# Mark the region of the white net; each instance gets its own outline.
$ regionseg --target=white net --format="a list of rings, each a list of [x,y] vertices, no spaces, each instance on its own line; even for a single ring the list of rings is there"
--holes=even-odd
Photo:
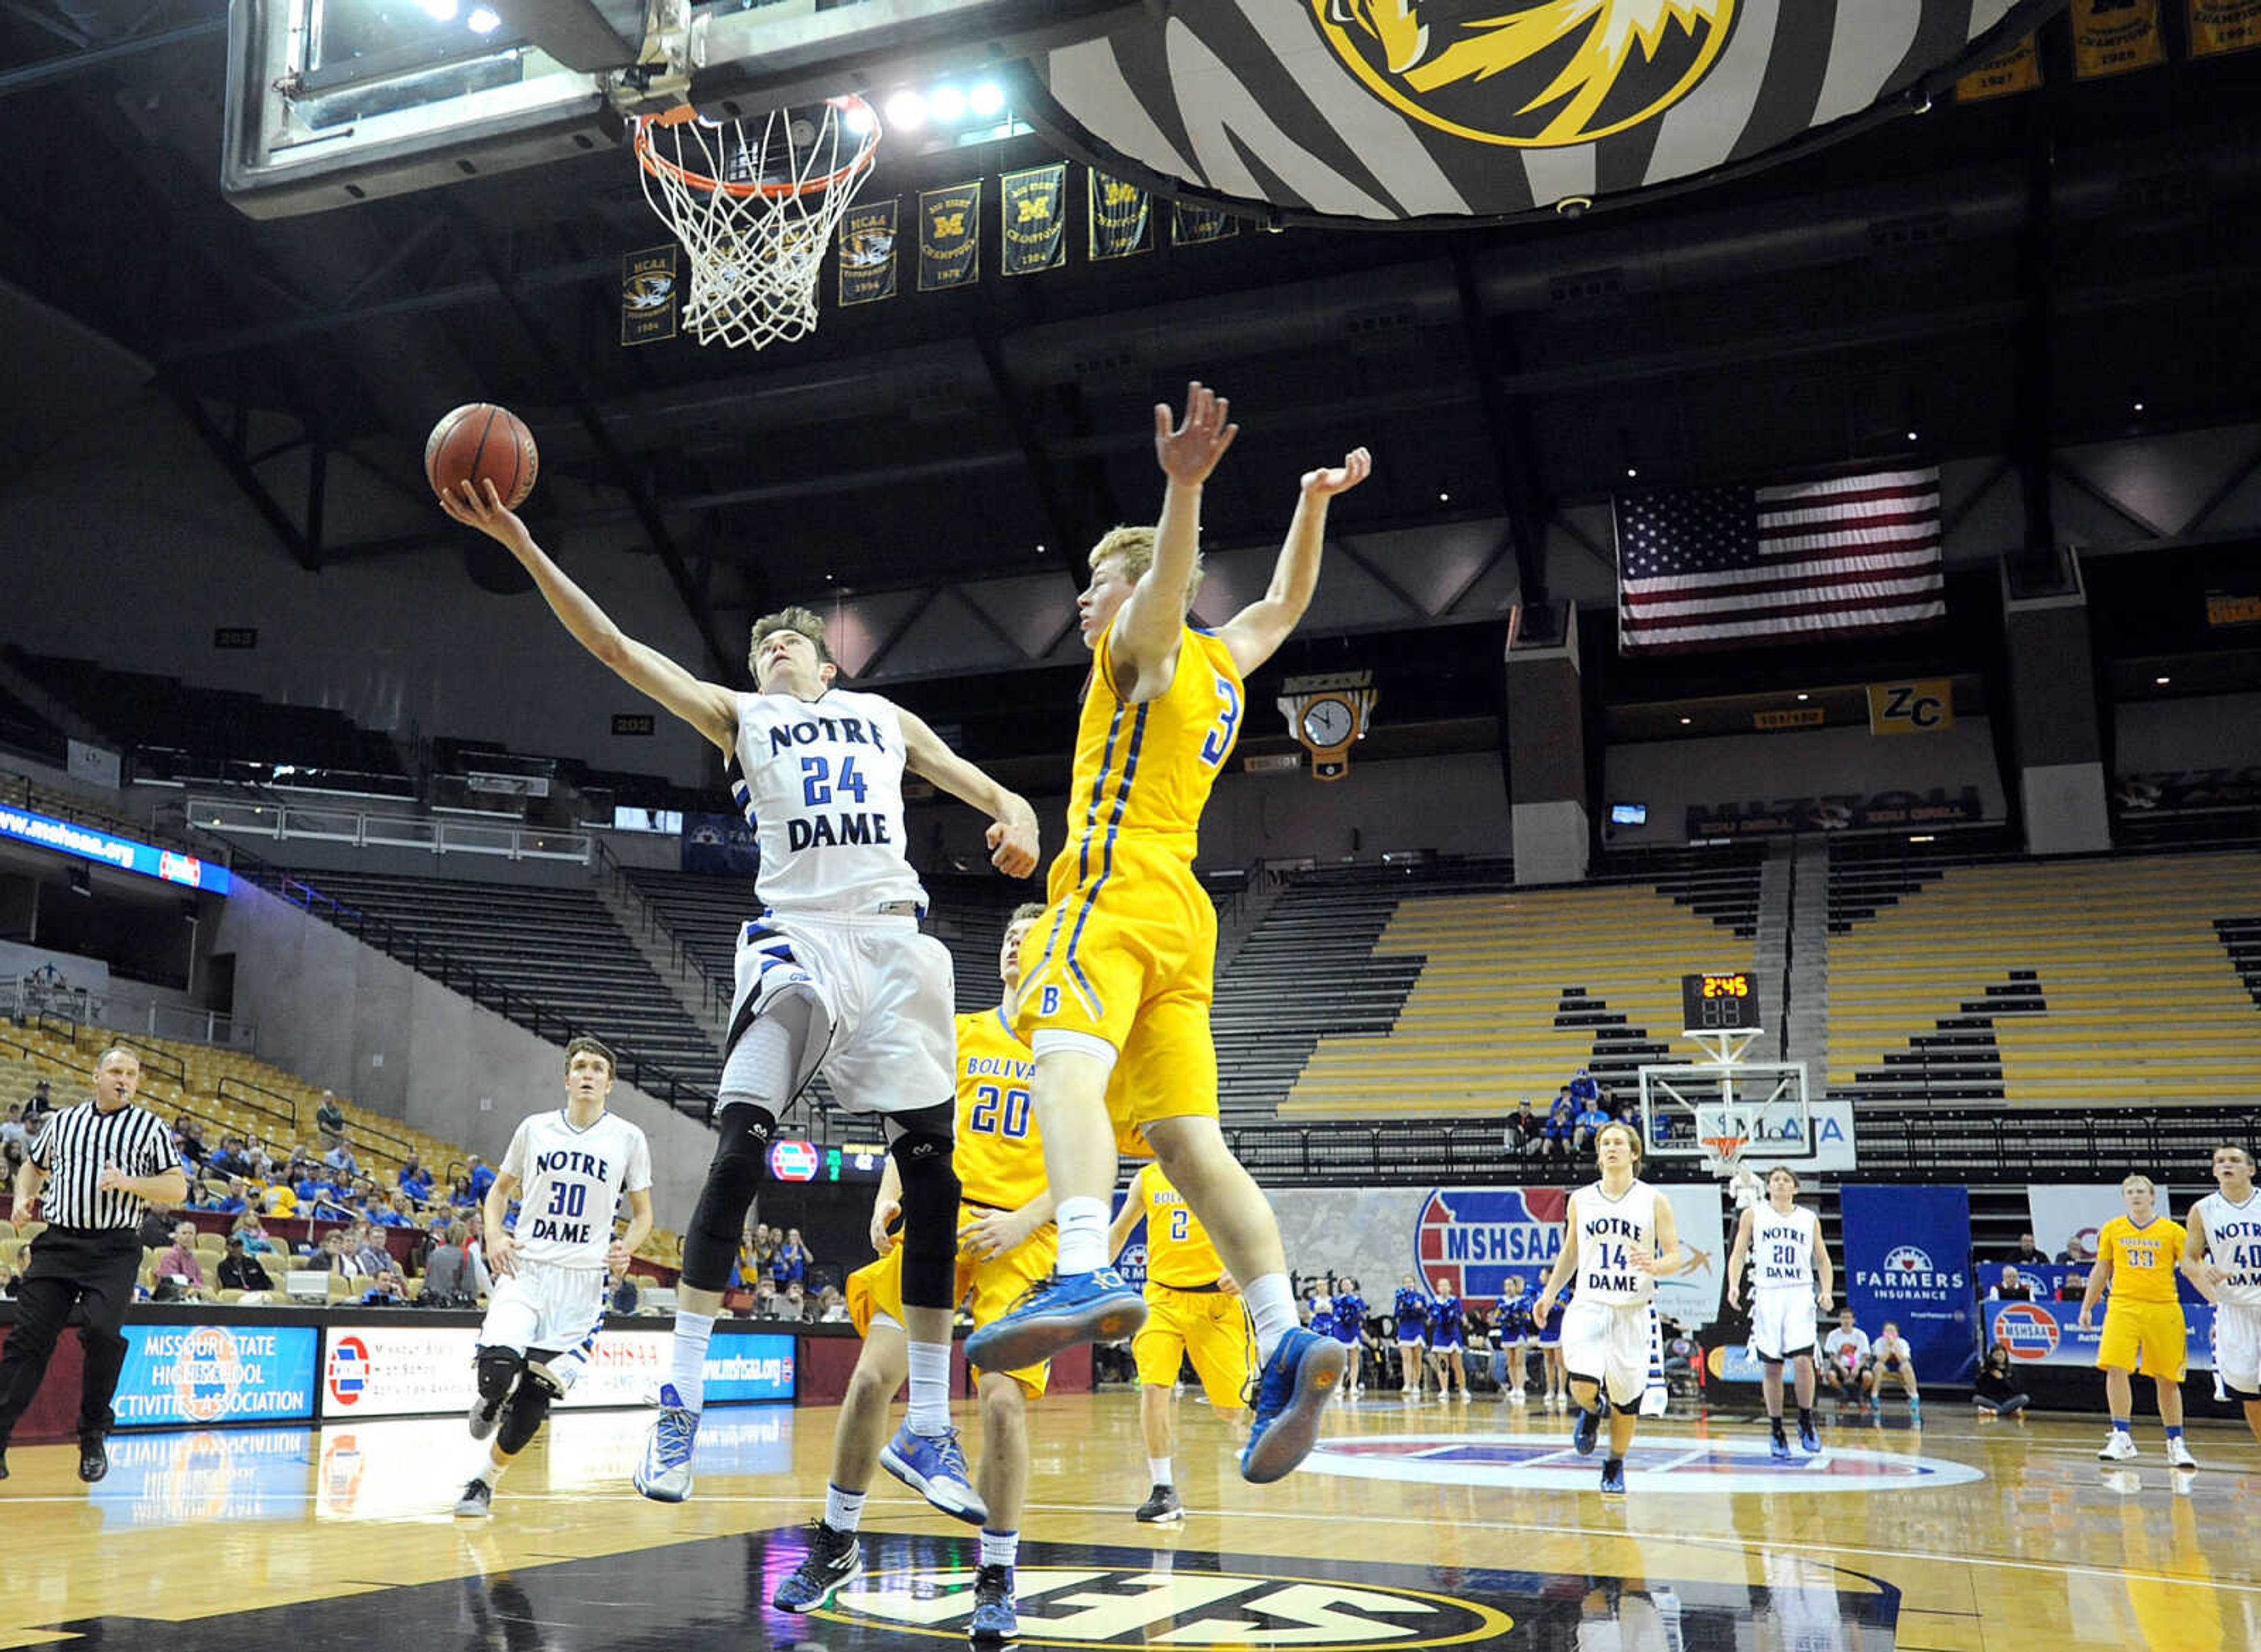
[[[879,135],[877,118],[862,99],[851,96],[744,119],[708,120],[687,106],[637,122],[635,143],[647,201],[683,245],[692,272],[683,324],[699,342],[757,348],[807,336],[818,323],[817,288],[825,254],[840,221],[871,170]]]

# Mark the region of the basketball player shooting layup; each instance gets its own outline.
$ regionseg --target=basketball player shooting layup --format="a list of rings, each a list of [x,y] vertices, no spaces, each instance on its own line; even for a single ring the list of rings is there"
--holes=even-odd
[[[1241,1473],[1253,1483],[1280,1479],[1306,1455],[1347,1361],[1340,1345],[1300,1326],[1276,1222],[1263,1194],[1227,1149],[1218,1126],[1217,1058],[1209,1024],[1216,944],[1216,911],[1192,873],[1201,811],[1241,728],[1245,678],[1274,654],[1305,612],[1317,581],[1329,502],[1368,475],[1366,450],[1303,477],[1299,500],[1267,593],[1212,633],[1186,623],[1197,578],[1201,488],[1237,435],[1224,399],[1191,384],[1183,424],[1155,408],[1155,452],[1168,482],[1158,527],[1114,530],[1095,547],[1079,611],[1095,663],[1080,714],[1070,800],[1074,836],[1052,866],[1049,911],[1034,935],[1017,1024],[1037,1056],[1035,1098],[1060,1237],[1057,1282],[968,1340],[967,1357],[986,1368],[1019,1369],[1079,1342],[1136,1332],[1147,1312],[1140,1296],[1111,1268],[1105,1242],[1120,1128],[1142,1131],[1166,1174],[1212,1237],[1226,1271],[1243,1285],[1263,1368]]]
[[[1770,1454],[1778,1461],[1790,1457],[1783,1413],[1784,1362],[1793,1365],[1800,1449],[1811,1456],[1820,1450],[1814,1415],[1817,1288],[1820,1311],[1830,1311],[1834,1297],[1834,1271],[1814,1210],[1793,1203],[1799,1182],[1793,1170],[1778,1164],[1767,1174],[1766,1202],[1741,1212],[1728,1266],[1729,1305],[1739,1308],[1743,1263],[1755,1251],[1756,1261],[1750,1344],[1762,1367],[1763,1395],[1770,1424]]]
[[[1657,1278],[1674,1275],[1683,1262],[1671,1205],[1656,1189],[1634,1175],[1641,1153],[1639,1131],[1621,1122],[1600,1128],[1594,1141],[1601,1179],[1570,1195],[1565,1243],[1532,1313],[1541,1325],[1550,1317],[1564,1283],[1576,1275],[1576,1298],[1566,1307],[1561,1342],[1573,1403],[1577,1409],[1573,1443],[1580,1455],[1590,1454],[1597,1441],[1602,1405],[1610,1407],[1610,1446],[1600,1479],[1604,1494],[1625,1494],[1624,1458],[1634,1436],[1640,1404],[1647,1387],[1651,1343],[1650,1319]]]
[[[993,863],[1010,876],[1026,876],[1037,864],[1037,822],[1028,802],[951,751],[922,721],[879,696],[839,690],[818,617],[796,607],[755,621],[749,663],[757,690],[750,695],[701,680],[620,629],[551,560],[488,484],[481,495],[469,485],[442,501],[449,515],[499,541],[526,568],[567,630],[621,677],[696,729],[738,765],[742,799],[758,831],[760,916],[742,930],[718,1103],[718,1146],[686,1237],[670,1375],[661,1392],[661,1412],[634,1483],[653,1499],[679,1503],[690,1495],[707,1347],[779,1114],[822,1067],[837,1100],[851,1111],[879,1114],[902,1183],[904,1301],[910,1390],[909,1415],[883,1458],[889,1470],[954,1518],[980,1521],[985,1513],[948,1417],[948,1386],[960,1185],[953,1167],[952,977],[947,950],[917,929],[926,894],[903,855],[902,774],[907,768],[988,815]]]

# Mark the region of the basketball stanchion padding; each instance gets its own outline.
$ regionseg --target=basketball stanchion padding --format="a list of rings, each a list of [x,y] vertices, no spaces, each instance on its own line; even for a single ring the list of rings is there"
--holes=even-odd
[[[539,456],[534,437],[526,424],[506,407],[482,402],[459,406],[441,418],[428,436],[424,460],[427,480],[436,494],[460,499],[463,482],[492,481],[504,506],[515,510],[531,492],[538,474]]]
[[[746,119],[708,119],[688,104],[635,120],[632,137],[646,199],[682,244],[692,272],[683,324],[699,342],[758,348],[805,336],[817,326],[818,282],[826,252],[842,218],[872,171],[879,139],[879,121],[864,98],[849,95]]]

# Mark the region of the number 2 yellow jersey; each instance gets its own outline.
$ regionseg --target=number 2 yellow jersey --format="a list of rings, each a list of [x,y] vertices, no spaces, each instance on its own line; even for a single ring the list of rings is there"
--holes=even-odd
[[[2176,1278],[2186,1237],[2182,1225],[2158,1215],[2140,1229],[2124,1215],[2110,1219],[2098,1233],[2098,1254],[2111,1256],[2112,1270],[2109,1284],[2111,1299],[2125,1302],[2171,1303],[2178,1300]]]
[[[1146,1225],[1147,1276],[1149,1282],[1183,1289],[1213,1285],[1224,1272],[1222,1261],[1203,1226],[1156,1163],[1143,1166],[1131,1185],[1130,1196],[1143,1205]]]
[[[1008,1026],[1001,1008],[956,1017],[957,1112],[954,1162],[965,1202],[998,1210],[1016,1210],[1044,1190],[1046,1177],[1040,1136],[1033,1116],[1030,1095],[1035,1070],[1033,1055]]]

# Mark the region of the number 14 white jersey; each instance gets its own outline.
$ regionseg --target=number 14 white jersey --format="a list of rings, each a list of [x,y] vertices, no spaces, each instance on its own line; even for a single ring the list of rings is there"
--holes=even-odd
[[[602,1268],[614,1237],[614,1216],[624,1194],[650,1189],[652,1178],[649,1143],[640,1128],[610,1110],[585,1130],[576,1130],[562,1109],[525,1119],[515,1131],[499,1169],[519,1180],[519,1212],[511,1234],[522,1258],[528,1261],[566,1268]]]
[[[1568,1218],[1577,1237],[1576,1297],[1578,1301],[1622,1304],[1647,1302],[1654,1298],[1654,1276],[1633,1268],[1630,1258],[1636,1248],[1654,1256],[1656,1249],[1654,1213],[1658,1193],[1652,1185],[1636,1179],[1624,1194],[1611,1199],[1597,1182],[1571,1194]]]

